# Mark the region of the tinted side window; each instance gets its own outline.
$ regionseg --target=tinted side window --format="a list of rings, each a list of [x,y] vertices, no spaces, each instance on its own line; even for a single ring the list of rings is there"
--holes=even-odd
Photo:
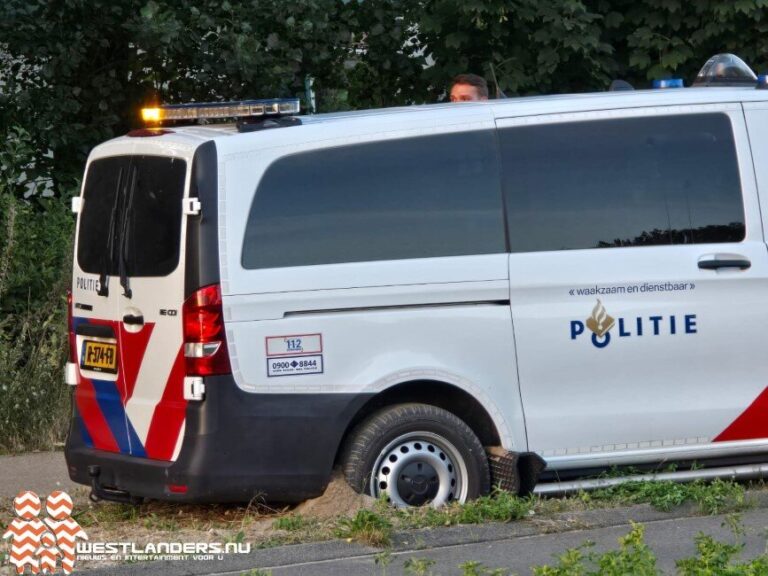
[[[279,159],[267,169],[258,187],[248,218],[243,250],[243,267],[251,269],[352,262],[498,253],[505,251],[502,201],[493,132],[485,131],[432,136],[333,148],[297,154]]]
[[[743,207],[736,153],[730,122],[725,114],[704,114],[594,121],[517,127],[499,130],[511,250],[517,252],[610,247],[742,241],[745,234]]]

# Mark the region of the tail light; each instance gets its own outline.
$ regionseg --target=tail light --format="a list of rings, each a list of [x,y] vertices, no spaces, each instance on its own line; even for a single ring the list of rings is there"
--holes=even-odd
[[[67,316],[69,353],[69,362],[73,363],[77,363],[76,342],[76,337],[74,329],[73,312],[73,298],[71,290],[67,289]]]
[[[184,349],[186,364],[186,375],[191,376],[204,376],[230,373],[231,370],[226,343],[220,286],[217,284],[204,287],[193,293],[184,303],[183,310]]]

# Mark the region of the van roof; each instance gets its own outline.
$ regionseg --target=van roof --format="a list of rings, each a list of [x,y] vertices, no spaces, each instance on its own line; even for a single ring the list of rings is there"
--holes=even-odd
[[[478,102],[446,103],[407,106],[300,116],[303,126],[332,125],[364,123],[368,128],[381,130],[391,123],[402,124],[410,119],[421,124],[425,121],[436,124],[450,124],[471,118],[481,119],[508,118],[537,115],[658,106],[671,106],[726,103],[768,102],[768,90],[762,90],[751,87],[698,87],[688,88],[657,89],[516,97]],[[183,148],[194,148],[203,142],[238,135],[245,138],[261,135],[256,139],[269,138],[268,134],[276,135],[273,130],[239,133],[234,124],[211,124],[203,125],[174,126],[169,129],[173,132],[161,139],[170,145],[173,141]],[[99,156],[110,153],[106,148],[111,148],[114,154],[114,144],[128,140],[136,144],[136,139],[123,136],[99,146]],[[302,139],[296,131],[302,126],[280,131],[281,139]]]
[[[647,89],[641,90],[529,96],[474,102],[428,104],[319,114],[301,116],[302,124],[340,122],[360,118],[380,117],[384,121],[392,115],[444,112],[449,116],[459,108],[472,107],[490,108],[494,116],[498,118],[556,113],[666,105],[685,105],[729,102],[768,102],[768,90],[759,90],[752,87],[697,87],[678,89]],[[180,127],[177,129],[216,137],[225,133],[238,133],[234,125],[220,125]]]

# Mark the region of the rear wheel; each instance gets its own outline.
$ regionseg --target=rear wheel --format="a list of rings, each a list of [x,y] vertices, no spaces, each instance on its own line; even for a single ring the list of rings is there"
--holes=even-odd
[[[490,484],[488,462],[480,441],[464,422],[448,411],[427,404],[404,404],[386,408],[374,414],[355,429],[347,443],[344,459],[345,478],[354,489],[378,498],[383,495],[393,504],[399,507],[430,505],[437,507],[450,502],[463,502],[489,492]]]

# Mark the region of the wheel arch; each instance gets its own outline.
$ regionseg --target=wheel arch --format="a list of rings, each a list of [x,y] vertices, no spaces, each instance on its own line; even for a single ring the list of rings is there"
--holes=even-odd
[[[484,405],[472,394],[453,384],[438,380],[418,379],[399,383],[381,391],[366,402],[357,412],[347,426],[344,432],[334,460],[338,464],[350,435],[360,423],[377,411],[388,406],[405,403],[421,403],[435,406],[452,413],[466,423],[479,439],[483,446],[501,446],[502,438],[496,423]]]

